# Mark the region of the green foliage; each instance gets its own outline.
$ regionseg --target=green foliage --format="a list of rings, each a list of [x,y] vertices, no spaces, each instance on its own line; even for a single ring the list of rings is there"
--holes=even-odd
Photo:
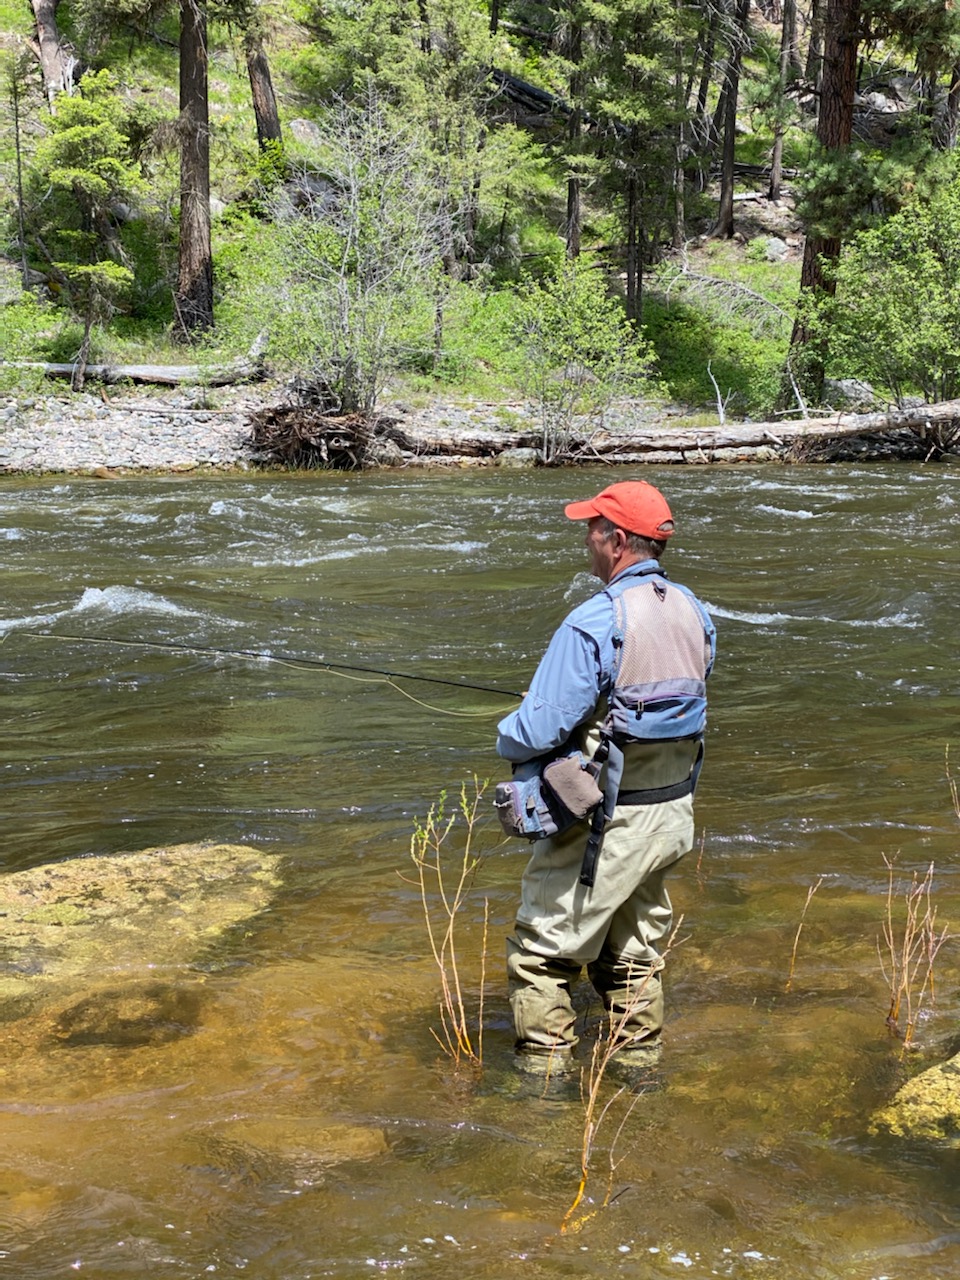
[[[421,386],[425,389],[454,386],[461,391],[490,398],[509,398],[519,387],[523,366],[523,354],[513,337],[518,299],[513,289],[484,289],[472,284],[451,284],[445,303],[442,339],[439,349],[432,343],[413,348],[402,357],[398,371],[404,375],[419,374]]]
[[[760,336],[739,324],[718,325],[705,311],[687,303],[673,302],[666,304],[659,298],[649,299],[645,309],[646,331],[657,356],[657,372],[671,398],[681,403],[704,406],[715,403],[716,392],[710,380],[708,365],[730,410],[742,414],[765,415],[776,401],[780,388],[787,341],[768,336]]]
[[[0,31],[14,33],[21,36],[28,36],[31,32],[32,27],[30,9],[22,0],[0,0]]]
[[[80,81],[80,92],[74,96],[62,96],[51,122],[51,132],[38,146],[37,161],[54,187],[72,192],[80,205],[86,209],[95,209],[110,197],[139,191],[142,185],[129,157],[129,139],[124,131],[127,114],[125,104],[117,97],[115,80],[108,71],[88,72]]]
[[[491,36],[487,15],[456,0],[370,0],[364,4],[317,5],[311,14],[318,38],[290,68],[299,86],[313,97],[338,97],[348,102],[362,101],[372,83],[381,99],[425,138],[437,198],[452,214],[449,243],[438,247],[449,268],[455,260],[464,272],[489,259],[502,269],[515,266],[519,250],[517,227],[544,189],[548,166],[541,144],[504,119],[491,129],[487,107],[493,95],[490,68],[510,69],[518,60],[504,35]]]
[[[609,297],[603,275],[582,259],[575,263],[561,263],[550,277],[541,282],[528,281],[520,295],[513,323],[513,335],[522,353],[524,390],[539,403],[543,430],[543,461],[552,462],[565,448],[578,418],[602,420],[604,412],[618,395],[640,395],[648,388],[652,353],[644,339],[638,337],[625,316],[619,299]]]
[[[515,340],[515,313],[526,298],[503,287],[521,279],[555,289],[566,221],[566,177],[575,170],[581,179],[585,244],[603,244],[608,287],[634,250],[630,271],[657,261],[674,232],[672,175],[678,127],[688,111],[676,87],[695,89],[708,9],[643,0],[594,0],[502,6],[500,34],[489,33],[489,7],[452,0],[211,0],[209,38],[213,188],[231,207],[213,227],[220,353],[245,351],[269,318],[277,363],[322,378],[356,367],[342,334],[357,325],[359,347],[382,353],[365,366],[378,386],[391,368],[424,386],[475,390],[491,397],[517,391],[525,351]],[[80,93],[48,115],[33,62],[23,103],[28,255],[80,317],[95,314],[97,350],[136,359],[138,342],[154,347],[170,317],[172,272],[176,257],[177,6],[170,0],[68,0],[57,9],[62,33],[76,43],[85,65],[111,71],[87,76]],[[922,67],[932,94],[900,114],[894,139],[858,140],[842,157],[817,155],[810,143],[812,118],[779,94],[779,39],[769,26],[754,32],[742,83],[737,159],[766,163],[775,126],[786,122],[784,165],[809,169],[801,209],[812,231],[844,238],[931,198],[950,181],[949,159],[931,143],[950,66],[960,57],[960,10],[916,0],[863,0],[862,78],[894,65]],[[240,33],[251,16],[261,23],[283,113],[315,116],[325,129],[334,95],[362,104],[373,81],[385,110],[417,141],[415,167],[434,235],[415,274],[356,319],[365,246],[377,243],[365,214],[348,253],[343,230],[326,226],[324,200],[295,213],[287,161],[257,149]],[[698,269],[729,285],[643,285],[644,319],[657,348],[659,370],[674,396],[709,406],[716,399],[706,365],[738,411],[759,414],[773,402],[796,290],[796,264],[768,264],[762,236],[750,247],[702,245],[694,251]],[[580,106],[590,121],[577,141],[561,108],[535,119],[493,84],[491,66],[513,73]],[[947,315],[924,338],[929,391],[915,372],[876,372],[871,380],[932,394],[951,380]],[[16,244],[13,130],[9,111],[0,114],[0,206],[10,246]],[[77,351],[79,329],[49,336],[49,315],[37,330],[30,310],[4,316],[4,341],[22,320],[24,350],[44,341]],[[301,166],[330,183],[338,218],[345,212],[330,146],[301,156]],[[834,316],[832,372],[851,370],[867,357]],[[26,34],[32,25],[26,0],[0,0],[0,32]],[[686,226],[712,219],[715,201],[687,187]],[[889,351],[924,337],[919,318]],[[552,32],[547,42],[520,35],[520,25]],[[863,278],[883,279],[878,249]],[[840,280],[841,297],[858,297],[853,277]],[[720,71],[727,37],[721,24],[716,53]],[[781,313],[749,301],[751,293],[771,299]],[[579,54],[567,38],[575,26],[582,32]],[[690,175],[698,162],[685,135]],[[889,272],[907,294],[907,276]],[[286,155],[299,153],[287,131]]]
[[[900,403],[906,395],[919,391],[929,403],[960,396],[960,182],[955,180],[926,201],[916,200],[880,226],[859,233],[847,248],[836,271],[836,299],[824,301],[821,314],[831,355],[830,371],[861,377],[888,391]]]
[[[715,404],[718,396],[709,374],[715,377],[722,399],[735,414],[767,415],[777,401],[792,323],[797,285],[798,266],[767,263],[762,237],[757,242],[759,252],[739,258],[730,242],[710,242],[708,260],[709,274],[684,271],[666,264],[658,273],[648,291],[644,312],[646,332],[657,354],[657,372],[673,399],[694,405]]]
[[[133,284],[133,273],[129,268],[108,260],[88,264],[62,264],[72,286],[74,298],[85,316],[97,323],[102,323],[122,301]]]
[[[55,312],[48,303],[39,301],[32,293],[23,292],[16,302],[9,302],[0,307],[0,349],[4,354],[4,360],[36,360],[37,345],[49,335]]]
[[[953,65],[960,56],[960,15],[952,3],[931,3],[927,0],[861,0],[861,11],[871,42],[894,41],[904,52],[914,57],[921,73],[936,74]]]
[[[31,229],[39,231],[54,250],[65,251],[68,261],[91,262],[106,254],[115,236],[110,217],[112,204],[140,198],[147,192],[125,131],[129,110],[118,95],[113,77],[106,71],[83,76],[78,95],[60,98],[57,114],[50,119],[50,131],[37,147]],[[50,187],[51,199],[42,199],[41,184]]]
[[[277,201],[272,268],[271,339],[275,356],[322,392],[329,407],[344,413],[373,410],[384,383],[405,353],[422,347],[432,331],[441,291],[437,247],[450,241],[449,217],[442,203],[438,205],[429,151],[421,134],[394,119],[373,90],[362,107],[341,103],[328,114],[323,129],[323,146],[299,186],[311,195],[302,209]]]
[[[935,148],[918,126],[910,134],[897,139],[885,150],[860,146],[837,150],[812,149],[804,175],[798,183],[798,212],[811,233],[830,238],[846,239],[854,231],[873,225],[898,210],[909,200],[930,195],[951,173],[952,158]]]

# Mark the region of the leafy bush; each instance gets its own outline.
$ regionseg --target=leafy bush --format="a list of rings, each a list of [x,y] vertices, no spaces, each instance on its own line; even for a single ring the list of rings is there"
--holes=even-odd
[[[19,300],[0,306],[0,350],[3,360],[11,362],[38,360],[37,349],[50,334],[55,311],[50,304],[38,301],[32,293],[24,292]],[[35,382],[41,375],[0,365],[0,391],[14,390]]]
[[[767,415],[779,398],[795,307],[799,266],[768,262],[762,237],[756,253],[737,254],[729,243],[713,242],[707,247],[707,270],[694,270],[670,262],[661,266],[648,289],[644,309],[646,331],[656,352],[658,374],[672,398],[691,405],[715,405],[718,399],[735,414]]]
[[[661,296],[649,297],[645,308],[646,332],[656,354],[658,374],[668,394],[678,402],[694,405],[715,404],[717,393],[710,379],[711,372],[723,398],[735,413],[764,416],[776,402],[781,386],[783,364],[787,348],[787,336],[765,334],[728,314],[723,320],[711,308],[682,301],[667,301]]]
[[[836,270],[837,297],[823,302],[822,316],[830,351],[830,372],[858,376],[886,390],[901,404],[906,395],[919,391],[928,403],[960,396],[960,183],[954,181],[927,201],[917,200],[878,227],[859,233],[848,246]]]
[[[539,403],[543,433],[542,455],[545,462],[553,461],[566,448],[577,418],[602,419],[604,411],[618,395],[640,395],[648,387],[653,355],[647,342],[636,334],[625,315],[621,301],[608,295],[604,277],[583,258],[574,263],[563,263],[542,282],[529,281],[520,294],[513,322],[513,335],[523,355],[522,378],[525,391]]]

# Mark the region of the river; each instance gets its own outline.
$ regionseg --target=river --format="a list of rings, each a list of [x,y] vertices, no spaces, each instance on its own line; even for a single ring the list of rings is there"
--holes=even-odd
[[[955,466],[653,468],[643,474],[667,492],[679,529],[664,566],[708,603],[719,629],[706,758],[697,801],[698,845],[674,876],[672,895],[682,923],[668,966],[664,1087],[626,1103],[615,1097],[595,1143],[583,1206],[559,1232],[578,1186],[584,1107],[521,1088],[514,1074],[502,957],[525,855],[498,836],[485,803],[475,838],[483,859],[457,928],[471,1000],[489,915],[482,1072],[454,1071],[436,1044],[438,987],[408,853],[413,824],[441,794],[504,773],[493,753],[494,727],[510,696],[188,650],[275,652],[522,690],[557,620],[591,590],[580,527],[563,519],[562,504],[610,483],[610,470],[277,475],[207,478],[5,480],[0,491],[0,541],[5,553],[0,652],[5,731],[0,752],[1,867],[14,872],[49,862],[195,840],[230,841],[282,856],[283,884],[271,907],[174,979],[200,993],[178,1032],[138,1043],[53,1041],[23,1002],[0,1004],[0,1274],[26,1278],[245,1275],[265,1280],[403,1272],[420,1277],[612,1277],[951,1278],[960,1266],[960,1175],[956,1155],[872,1135],[869,1119],[907,1073],[957,1048],[960,954],[949,941],[937,957],[936,1004],[926,1004],[908,1061],[884,1025],[890,998],[878,956],[891,859],[898,881],[933,864],[938,924],[960,929],[959,828],[946,773],[949,746],[960,774],[960,474]],[[104,645],[103,638],[185,648]]]

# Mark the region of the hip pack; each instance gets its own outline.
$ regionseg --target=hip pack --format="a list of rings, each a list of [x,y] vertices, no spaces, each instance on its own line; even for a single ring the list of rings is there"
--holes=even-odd
[[[601,766],[587,759],[578,749],[568,754],[544,761],[534,761],[517,767],[512,781],[496,784],[494,803],[502,827],[506,834],[534,840],[557,836],[584,819],[602,803],[603,795],[597,780]]]

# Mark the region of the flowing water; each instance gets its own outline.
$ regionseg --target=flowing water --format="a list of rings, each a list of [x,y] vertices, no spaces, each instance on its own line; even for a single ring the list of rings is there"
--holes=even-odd
[[[579,528],[564,521],[561,504],[610,482],[610,471],[273,476],[206,479],[6,481],[0,493],[0,538],[5,554],[0,663],[5,708],[0,770],[4,870],[200,839],[244,844],[281,859],[281,887],[261,915],[163,973],[163,1035],[119,1017],[92,1036],[55,1036],[41,1000],[0,1006],[0,1275],[187,1278],[240,1272],[267,1280],[404,1271],[416,1276],[525,1277],[947,1277],[960,1268],[960,1176],[956,1153],[873,1136],[869,1118],[907,1073],[952,1051],[960,1008],[960,944],[946,942],[937,961],[937,1005],[925,1007],[916,1037],[924,1056],[903,1062],[885,1026],[889,997],[876,950],[887,903],[886,855],[908,874],[934,863],[938,924],[960,928],[959,826],[945,772],[945,748],[959,752],[960,471],[906,466],[674,469],[644,472],[669,494],[680,531],[664,565],[710,604],[720,632],[706,761],[697,800],[698,846],[674,875],[673,900],[684,921],[669,963],[665,1084],[632,1107],[604,1083],[599,1104],[614,1099],[596,1138],[583,1205],[559,1232],[578,1185],[584,1113],[579,1102],[541,1096],[514,1077],[502,958],[525,854],[498,837],[484,803],[476,845],[485,856],[458,925],[464,980],[473,1001],[487,904],[489,931],[482,1073],[454,1072],[436,1042],[438,986],[409,855],[411,828],[443,790],[504,774],[493,753],[494,726],[511,697],[197,652],[104,645],[93,637],[292,654],[522,690],[556,621],[590,590]],[[130,971],[88,977],[93,1005],[109,983],[120,1009]]]

